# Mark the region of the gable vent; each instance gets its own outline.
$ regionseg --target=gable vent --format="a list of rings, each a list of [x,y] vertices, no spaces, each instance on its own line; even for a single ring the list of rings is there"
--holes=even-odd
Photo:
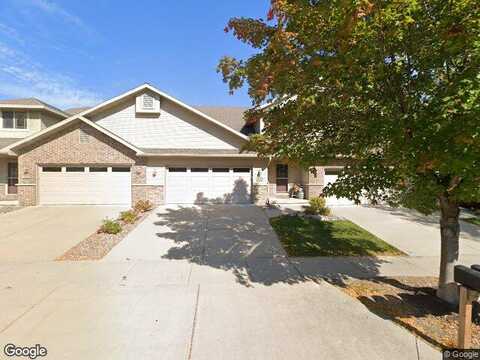
[[[145,93],[139,94],[136,98],[136,113],[159,114],[160,112],[160,99],[158,95],[153,93],[147,92],[143,92]]]
[[[88,133],[83,129],[81,127],[79,135],[79,139],[80,143],[89,143],[90,137]]]
[[[154,101],[153,97],[148,94],[144,94],[143,97],[143,108],[147,110],[153,110],[154,106]]]

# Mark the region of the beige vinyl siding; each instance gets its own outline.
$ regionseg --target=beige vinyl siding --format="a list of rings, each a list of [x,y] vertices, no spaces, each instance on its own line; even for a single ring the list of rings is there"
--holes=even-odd
[[[194,113],[177,105],[170,101],[163,98],[161,100],[161,115],[144,115],[135,113],[135,97],[131,97],[103,113],[93,115],[91,119],[132,144],[140,148],[177,149],[237,149],[243,141],[234,135]]]
[[[37,111],[26,111],[27,115],[27,129],[4,129],[3,124],[2,111],[23,111],[18,109],[12,110],[4,109],[0,109],[0,138],[20,138],[27,137],[33,134],[62,120],[63,118],[59,116],[51,115],[45,112]]]
[[[41,116],[41,129],[44,129],[53,125],[62,120],[64,119],[58,116],[51,115],[47,113],[42,113]]]

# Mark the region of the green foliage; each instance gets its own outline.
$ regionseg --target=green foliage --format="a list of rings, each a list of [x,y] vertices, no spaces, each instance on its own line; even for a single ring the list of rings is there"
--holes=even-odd
[[[132,224],[136,221],[138,217],[138,213],[136,211],[132,210],[128,210],[128,211],[121,212],[120,215],[119,219],[124,222],[127,223]]]
[[[306,214],[316,215],[320,215],[329,216],[331,213],[331,209],[326,206],[326,201],[324,197],[314,197],[309,200],[309,205],[305,210]]]
[[[367,256],[390,255],[404,255],[401,251],[390,245],[352,222],[343,220],[333,221],[322,221],[304,217],[287,215],[270,219],[270,223],[278,235],[281,242],[289,256]]]
[[[248,112],[248,121],[262,117],[266,125],[263,135],[253,137],[247,148],[256,150],[262,155],[293,159],[307,166],[327,163],[341,156],[347,166],[337,182],[325,189],[326,193],[357,200],[364,196],[373,202],[386,201],[395,205],[403,205],[427,213],[438,210],[439,198],[446,198],[451,203],[480,201],[480,3],[476,0],[434,0],[421,2],[414,0],[382,1],[375,0],[349,1],[308,1],[275,0],[266,20],[235,18],[229,21],[226,31],[233,31],[235,37],[258,50],[251,58],[239,60],[227,57],[221,60],[218,69],[232,91],[246,85],[255,106],[270,102],[270,106],[255,108]]]
[[[144,201],[145,200],[139,200],[134,206],[134,210],[137,212],[147,212],[153,209],[154,205],[149,201],[148,200]]]
[[[117,221],[110,219],[106,218],[103,222],[102,226],[101,227],[98,232],[100,233],[113,234],[117,234],[122,231],[122,229],[121,225]]]

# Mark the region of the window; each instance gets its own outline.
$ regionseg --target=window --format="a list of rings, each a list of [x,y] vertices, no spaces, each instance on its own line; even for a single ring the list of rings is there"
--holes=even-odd
[[[85,172],[85,168],[83,167],[66,167],[66,172]]]
[[[3,124],[3,128],[8,129],[27,129],[27,114],[24,112],[4,111],[2,112]]]
[[[130,168],[126,167],[112,167],[112,172],[130,172]]]
[[[248,168],[235,168],[233,169],[234,173],[249,173],[250,171],[250,169]]]
[[[185,168],[169,168],[168,171],[171,172],[185,172],[188,170]]]
[[[8,111],[4,111],[3,113],[2,111],[3,124],[3,128],[10,129],[14,128],[14,112]]]
[[[229,168],[214,168],[211,170],[215,173],[227,173],[229,172]]]
[[[15,127],[18,129],[25,129],[27,128],[26,113],[19,112],[15,112]]]
[[[43,167],[42,170],[44,172],[61,172],[62,170],[62,168],[60,167]]]
[[[89,172],[108,172],[108,168],[106,167],[90,167],[89,170]]]
[[[191,172],[197,172],[195,173],[202,172],[208,172],[208,168],[191,168]]]

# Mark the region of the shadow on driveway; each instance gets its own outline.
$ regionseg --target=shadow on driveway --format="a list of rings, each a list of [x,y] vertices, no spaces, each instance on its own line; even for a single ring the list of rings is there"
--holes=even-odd
[[[374,257],[339,257],[291,258],[287,257],[263,210],[252,206],[202,206],[200,207],[184,207],[159,209],[154,223],[158,228],[156,236],[173,242],[172,246],[168,248],[161,258],[173,260],[187,260],[192,263],[231,272],[235,277],[237,282],[246,286],[251,286],[255,283],[270,285],[277,283],[293,284],[306,281],[326,279],[338,281],[348,277],[374,277],[378,275],[380,265],[388,262],[388,260]]]

